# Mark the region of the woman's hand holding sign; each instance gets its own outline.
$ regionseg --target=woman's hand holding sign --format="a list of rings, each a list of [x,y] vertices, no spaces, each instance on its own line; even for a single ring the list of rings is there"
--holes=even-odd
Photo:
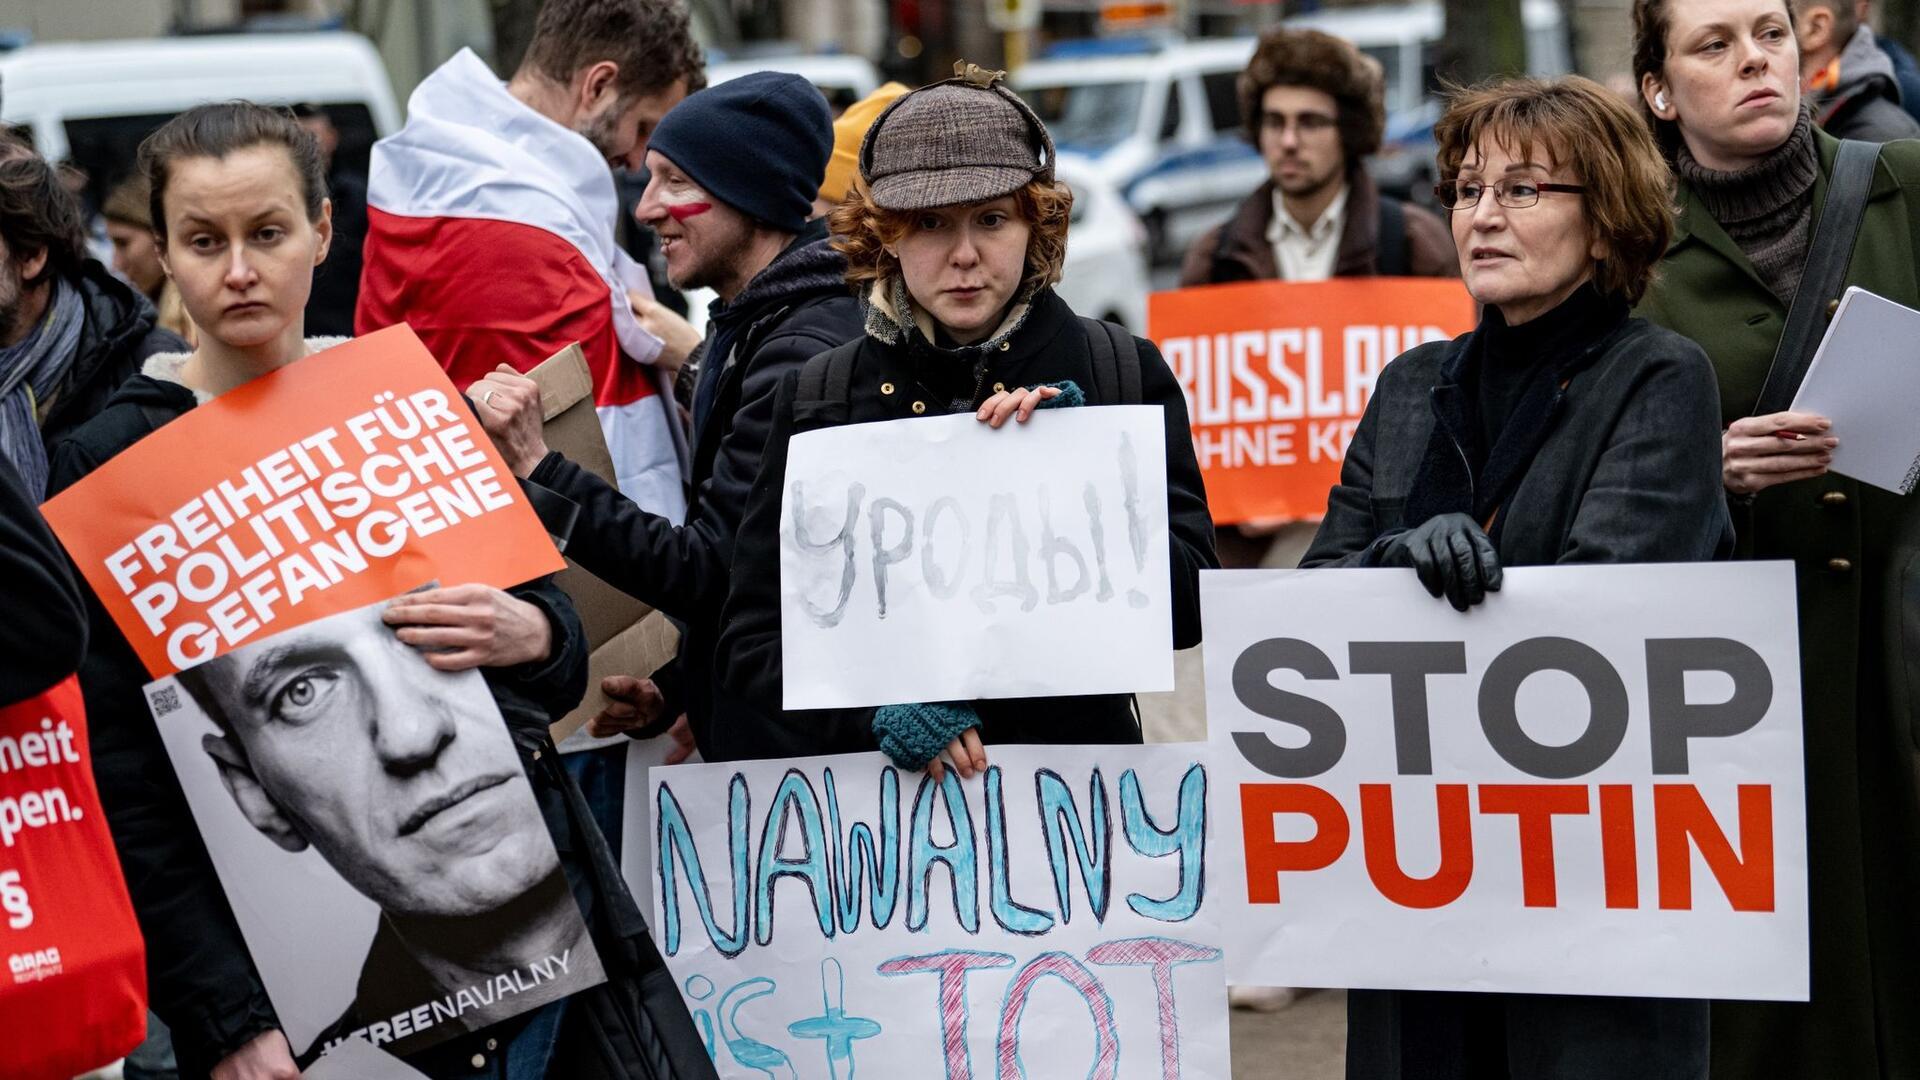
[[[1465,513],[1438,514],[1418,526],[1382,536],[1375,544],[1367,565],[1413,568],[1425,589],[1436,598],[1444,596],[1455,609],[1462,612],[1484,600],[1488,592],[1501,589],[1502,573],[1497,550],[1481,526]]]
[[[471,384],[467,393],[483,426],[516,477],[526,479],[549,451],[543,436],[539,385],[509,365],[501,364],[497,369]]]
[[[1826,474],[1839,440],[1829,435],[1831,420],[1814,414],[1787,411],[1735,420],[1723,434],[1723,482],[1727,491],[1735,495],[1751,495],[1775,485]]]
[[[392,601],[382,617],[401,641],[424,651],[428,663],[441,671],[458,671],[478,667],[505,667],[544,660],[551,655],[553,639],[550,621],[540,608],[489,585],[470,584],[447,588],[434,588],[406,594]]]
[[[942,778],[945,770],[950,764],[962,779],[969,779],[974,775],[984,773],[987,765],[987,759],[977,727],[970,727],[954,740],[937,756],[928,763],[927,770],[931,777],[937,781]]]
[[[976,412],[976,418],[996,429],[1001,426],[1010,418],[1022,423],[1027,422],[1042,403],[1060,395],[1063,390],[1054,386],[1040,386],[1032,388],[1018,388],[996,392],[983,403]]]

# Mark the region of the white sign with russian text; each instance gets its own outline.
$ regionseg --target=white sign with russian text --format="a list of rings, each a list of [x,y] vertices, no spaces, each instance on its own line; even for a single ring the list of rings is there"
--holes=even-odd
[[[784,705],[789,709],[851,707],[916,702],[1170,690],[1173,673],[1163,410],[1155,405],[1042,410],[1029,421],[992,429],[969,414],[847,425],[796,435],[790,445],[781,518],[781,598]]]

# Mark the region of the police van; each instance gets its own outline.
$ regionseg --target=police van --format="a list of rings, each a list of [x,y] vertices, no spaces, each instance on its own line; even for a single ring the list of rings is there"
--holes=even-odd
[[[1253,53],[1253,37],[1189,42],[1114,39],[1063,43],[1013,74],[1013,85],[1047,125],[1059,151],[1091,159],[1105,180],[1120,192],[1147,228],[1150,250],[1157,260],[1174,257],[1266,178],[1266,169],[1256,150],[1242,136],[1235,80]]]

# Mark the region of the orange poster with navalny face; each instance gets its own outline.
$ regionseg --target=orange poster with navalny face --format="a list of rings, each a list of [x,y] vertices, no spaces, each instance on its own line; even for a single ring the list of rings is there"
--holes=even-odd
[[[559,570],[563,562],[516,480],[440,367],[409,328],[400,325],[325,350],[239,387],[170,421],[43,506],[43,513],[122,632],[155,678],[165,676],[269,635],[399,594],[432,581],[510,586]]]
[[[1380,370],[1397,355],[1424,342],[1451,339],[1474,328],[1475,308],[1461,281],[1428,278],[1348,278],[1308,283],[1274,281],[1226,284],[1155,293],[1149,298],[1149,331],[1182,387],[1213,518],[1219,524],[1319,519]]]

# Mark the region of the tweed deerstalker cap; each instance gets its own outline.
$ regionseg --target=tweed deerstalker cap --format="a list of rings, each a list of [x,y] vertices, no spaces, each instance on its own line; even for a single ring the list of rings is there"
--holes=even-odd
[[[903,95],[883,112],[866,135],[859,160],[875,206],[890,210],[916,210],[986,201],[1012,193],[1035,179],[1053,179],[1054,147],[1045,127],[1023,100],[999,83],[1005,74],[962,62],[955,64],[956,77]]]

